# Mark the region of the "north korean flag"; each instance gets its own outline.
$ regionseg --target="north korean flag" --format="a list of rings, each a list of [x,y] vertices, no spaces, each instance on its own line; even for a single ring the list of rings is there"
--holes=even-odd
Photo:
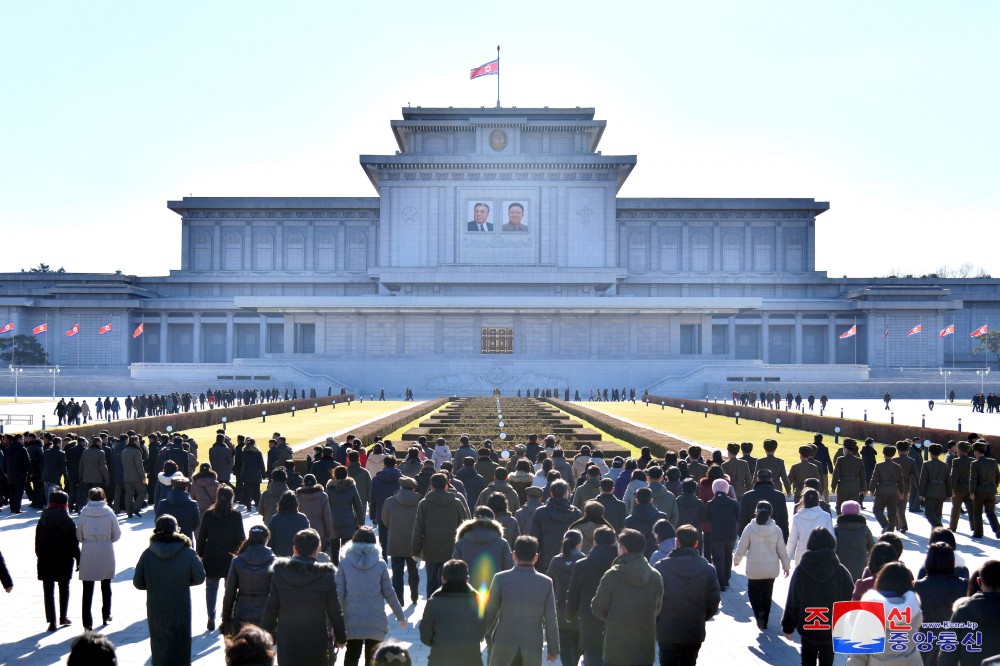
[[[135,339],[139,337],[143,332],[144,328],[144,324],[140,323],[138,327],[134,330],[132,338]]]
[[[922,332],[922,326],[923,325],[919,324],[918,325],[914,327],[907,333],[906,337],[910,337],[914,335],[918,334]]]
[[[33,335],[37,335],[41,333],[47,332],[47,322],[37,326],[33,328]]]
[[[5,333],[14,330],[14,323],[12,322],[0,328],[0,333]]]
[[[971,333],[970,337],[974,338],[982,336],[988,333],[988,325],[984,325]]]
[[[68,337],[71,337],[79,333],[80,329],[80,324],[78,323],[76,324],[64,334]]]
[[[107,333],[112,331],[112,324],[109,322],[98,330],[98,335],[103,335]]]
[[[942,338],[954,334],[955,330],[954,325],[948,325],[939,333],[939,337]]]
[[[495,59],[478,67],[470,70],[470,80],[487,75],[499,75],[499,59]]]

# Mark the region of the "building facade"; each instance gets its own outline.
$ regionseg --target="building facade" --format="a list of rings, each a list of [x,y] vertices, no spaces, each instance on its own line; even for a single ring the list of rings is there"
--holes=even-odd
[[[811,199],[741,199],[619,198],[616,194],[636,164],[636,156],[606,156],[597,150],[606,122],[594,119],[594,109],[407,109],[391,125],[399,150],[393,155],[362,155],[360,161],[378,196],[367,198],[187,198],[167,203],[181,220],[181,268],[161,277],[91,274],[0,274],[0,317],[23,333],[44,322],[50,328],[42,340],[52,363],[67,368],[109,367],[139,380],[198,379],[341,386],[354,390],[385,386],[390,393],[410,387],[423,394],[551,387],[635,386],[693,396],[746,382],[861,382],[901,370],[984,367],[969,333],[985,324],[1000,325],[1000,280],[832,279],[815,267],[816,223],[829,204]],[[939,339],[938,332],[953,323],[955,334]],[[919,323],[923,333],[905,337]],[[80,334],[63,335],[78,323]]]

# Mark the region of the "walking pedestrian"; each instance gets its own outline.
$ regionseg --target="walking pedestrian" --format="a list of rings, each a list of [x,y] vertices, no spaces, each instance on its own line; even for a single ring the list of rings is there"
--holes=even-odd
[[[425,606],[419,628],[421,642],[431,648],[427,666],[482,666],[480,644],[485,634],[485,622],[479,611],[477,594],[469,584],[469,568],[463,560],[451,559],[442,566],[442,585],[428,600]]]
[[[579,530],[571,528],[564,535],[560,554],[553,557],[546,573],[552,581],[556,600],[556,611],[559,629],[560,659],[563,666],[577,666],[581,655],[579,646],[580,638],[579,627],[570,621],[567,615],[566,601],[570,577],[574,564],[585,556],[582,547],[583,535]]]
[[[772,518],[772,505],[766,501],[760,501],[756,508],[755,520],[745,527],[738,542],[734,559],[735,566],[746,556],[747,595],[758,627],[762,631],[767,629],[772,599],[774,581],[781,571],[786,578],[789,574],[790,563],[781,530]]]
[[[81,554],[76,532],[76,526],[68,511],[69,496],[58,488],[50,494],[48,507],[43,510],[36,527],[35,536],[35,552],[37,559],[37,577],[43,584],[43,595],[48,631],[55,631],[57,620],[55,602],[55,586],[59,588],[59,626],[69,626],[71,622],[68,617],[69,585],[73,574],[74,562],[79,563]]]
[[[84,630],[93,630],[93,622],[91,611],[95,582],[100,582],[102,598],[102,622],[105,626],[112,621],[111,608],[112,595],[111,580],[116,574],[115,554],[113,544],[121,538],[121,532],[115,512],[106,504],[104,490],[95,487],[90,489],[88,495],[89,501],[81,510],[76,530],[76,535],[81,544],[81,553],[79,563],[79,577],[83,584],[82,617]]]
[[[268,525],[270,536],[269,545],[276,556],[291,557],[293,553],[295,535],[304,530],[309,529],[309,522],[307,517],[298,511],[299,507],[295,493],[287,489],[278,502],[277,512],[271,518]]]
[[[241,544],[232,561],[227,577],[221,615],[220,631],[227,636],[239,632],[244,625],[260,625],[270,589],[271,575],[271,566],[275,560],[274,552],[266,545],[270,535],[266,526],[256,525],[249,529],[247,540]]]
[[[834,532],[837,542],[837,552],[838,558],[851,574],[853,581],[860,579],[868,559],[868,555],[874,544],[874,538],[867,524],[867,520],[860,514],[861,506],[857,501],[847,501],[842,504],[842,514],[838,516]]]
[[[221,485],[218,490],[215,502],[205,513],[198,533],[197,544],[197,553],[202,560],[206,575],[206,606],[208,618],[207,631],[214,631],[216,626],[216,612],[219,584],[220,580],[229,575],[234,554],[246,538],[241,513],[234,509],[234,491],[229,485]]]

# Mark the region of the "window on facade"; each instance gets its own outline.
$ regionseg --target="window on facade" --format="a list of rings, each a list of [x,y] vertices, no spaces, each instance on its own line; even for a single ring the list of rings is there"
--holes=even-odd
[[[487,328],[482,328],[481,349],[481,354],[513,354],[513,339],[514,335],[513,328],[500,328],[491,327]]]
[[[211,236],[208,232],[200,231],[194,234],[192,264],[193,270],[211,270],[212,241]]]
[[[741,271],[742,267],[742,243],[740,235],[736,233],[727,233],[723,238],[722,269],[725,273],[736,273]]]
[[[243,239],[242,234],[236,232],[229,232],[224,235],[223,245],[222,270],[241,270],[243,258]]]
[[[285,270],[303,270],[305,267],[305,243],[303,233],[296,231],[291,231],[286,238],[286,257]]]
[[[274,240],[273,235],[269,232],[258,232],[254,237],[254,269],[258,271],[268,271],[273,270],[274,262],[273,252],[274,248]]]
[[[683,355],[698,355],[702,353],[701,336],[701,324],[682,324],[680,327],[680,353]]]
[[[773,240],[771,234],[766,232],[762,232],[754,235],[753,256],[753,270],[756,272],[773,272]]]
[[[692,234],[690,242],[691,248],[691,270],[695,272],[709,272],[711,263],[710,243],[708,234],[704,232],[697,232]]]
[[[802,235],[798,233],[791,233],[785,237],[784,269],[788,272],[804,272],[804,244]]]
[[[660,270],[664,272],[678,272],[680,269],[678,236],[673,233],[665,233],[660,236]]]
[[[728,344],[728,324],[712,324],[712,355],[725,355],[729,353]]]
[[[310,354],[315,353],[315,324],[296,323],[294,326],[294,353],[299,354]]]
[[[648,263],[647,260],[647,238],[645,234],[641,233],[633,233],[629,235],[628,250],[628,267],[631,272],[646,272]]]
[[[331,271],[336,270],[336,240],[333,232],[318,232],[316,239],[316,270],[325,271]]]
[[[363,233],[357,232],[351,234],[348,241],[347,254],[347,270],[352,271],[363,271],[367,270],[367,236]]]

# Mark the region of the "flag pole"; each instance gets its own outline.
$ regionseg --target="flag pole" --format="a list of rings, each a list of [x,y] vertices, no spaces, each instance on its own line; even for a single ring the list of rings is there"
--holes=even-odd
[[[854,364],[857,365],[857,341],[858,337],[856,328],[857,322],[857,318],[855,315],[854,320],[855,333],[854,338]]]
[[[497,102],[496,106],[498,110],[501,108],[500,99],[500,45],[498,45],[497,48]]]

